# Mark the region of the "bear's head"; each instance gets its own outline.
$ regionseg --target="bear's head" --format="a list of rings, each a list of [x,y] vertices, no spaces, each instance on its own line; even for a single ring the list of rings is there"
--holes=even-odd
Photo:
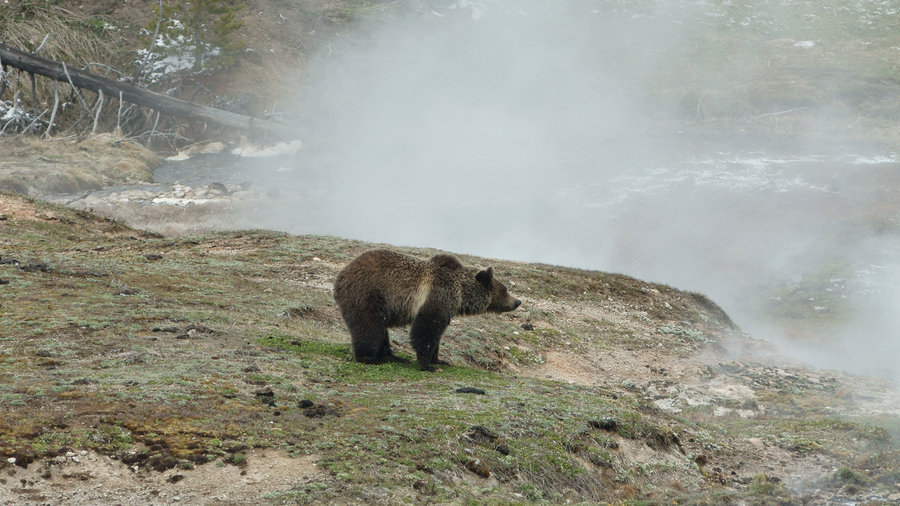
[[[521,304],[520,300],[512,296],[508,291],[505,285],[496,279],[493,274],[493,268],[489,267],[476,273],[476,281],[483,287],[488,290],[489,296],[489,302],[486,311],[496,313],[500,313],[514,310]]]

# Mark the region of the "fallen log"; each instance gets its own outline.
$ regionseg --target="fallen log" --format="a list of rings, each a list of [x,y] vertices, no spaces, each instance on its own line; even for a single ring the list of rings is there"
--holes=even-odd
[[[3,66],[9,66],[64,82],[112,97],[118,97],[135,104],[152,108],[163,113],[188,119],[203,121],[251,133],[261,133],[281,137],[295,137],[296,133],[291,126],[275,121],[255,118],[171,97],[130,84],[99,76],[77,69],[68,67],[63,63],[43,58],[4,44],[0,44],[0,60]]]

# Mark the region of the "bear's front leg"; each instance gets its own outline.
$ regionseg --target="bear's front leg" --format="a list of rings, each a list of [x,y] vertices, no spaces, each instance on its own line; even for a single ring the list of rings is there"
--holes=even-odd
[[[440,338],[450,321],[450,317],[439,310],[423,307],[412,323],[410,331],[410,342],[416,353],[420,370],[427,371],[435,371],[433,365],[436,361]]]

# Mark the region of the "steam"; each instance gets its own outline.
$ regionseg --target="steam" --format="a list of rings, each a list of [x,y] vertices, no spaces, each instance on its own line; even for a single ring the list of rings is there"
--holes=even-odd
[[[486,255],[573,264],[603,265],[603,252],[585,252],[558,242],[587,241],[593,249],[603,215],[599,209],[585,214],[584,204],[569,197],[574,188],[627,170],[631,159],[654,147],[643,138],[647,113],[633,84],[654,62],[646,47],[657,47],[678,36],[637,21],[623,27],[621,19],[603,17],[600,12],[556,2],[459,3],[359,30],[363,34],[339,47],[307,73],[313,77],[304,90],[301,110],[312,126],[307,153],[309,166],[326,175],[331,185],[320,215],[312,223],[323,231],[375,241],[431,246]]]
[[[784,332],[767,323],[765,313],[778,310],[777,293],[793,285],[814,285],[835,295],[827,301],[806,301],[827,313],[837,303],[855,306],[856,319],[827,325],[837,340],[823,348],[808,338],[798,352],[822,365],[896,375],[900,305],[896,241],[873,239],[874,233],[835,234],[835,224],[850,230],[846,219],[872,188],[847,199],[839,192],[854,175],[820,169],[843,155],[867,152],[867,146],[825,148],[820,145],[759,145],[758,139],[733,133],[718,143],[667,114],[680,99],[657,96],[674,88],[653,85],[672,56],[689,52],[693,27],[723,14],[707,4],[665,3],[640,15],[612,2],[462,1],[428,4],[361,23],[312,59],[299,86],[297,109],[307,130],[300,158],[271,182],[277,198],[255,216],[269,226],[297,233],[322,233],[391,244],[434,247],[462,253],[622,272],[710,295],[746,329],[770,339],[784,340]],[[712,87],[762,70],[766,62],[726,60],[705,86]],[[856,297],[871,265],[885,266],[869,297]],[[687,107],[698,115],[708,102],[693,96]],[[828,275],[825,265],[852,265],[852,270]],[[896,154],[873,162],[896,167]],[[822,278],[836,286],[818,286]],[[814,45],[795,46],[801,52]]]

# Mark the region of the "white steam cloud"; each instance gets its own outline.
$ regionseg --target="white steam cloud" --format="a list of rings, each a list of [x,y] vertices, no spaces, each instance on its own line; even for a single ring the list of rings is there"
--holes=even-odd
[[[691,34],[699,24],[732,22],[708,3],[666,3],[635,15],[628,2],[460,1],[424,6],[355,27],[351,34],[339,37],[304,71],[297,110],[307,129],[302,156],[273,182],[279,197],[255,216],[256,223],[297,233],[320,233],[393,244],[434,247],[462,253],[616,271],[709,294],[745,328],[771,338],[784,337],[759,317],[780,308],[776,286],[814,285],[810,295],[801,295],[812,311],[834,311],[836,303],[854,307],[856,319],[832,324],[830,331],[839,339],[818,356],[804,347],[803,356],[830,366],[889,374],[900,364],[897,243],[847,222],[876,189],[852,184],[853,174],[839,169],[869,162],[896,169],[900,164],[895,154],[853,160],[866,147],[772,144],[734,131],[713,141],[664,117],[676,99],[659,98],[678,86],[654,84],[670,57],[696,51]],[[706,87],[728,86],[766,68],[766,61],[732,62],[726,54],[721,72],[708,69]],[[870,268],[881,268],[868,297],[857,297]],[[699,115],[712,99],[687,94],[690,113]],[[830,274],[826,267],[835,263],[852,267]],[[798,51],[816,50],[810,44],[791,47]],[[850,185],[853,195],[840,193]]]
[[[577,247],[579,240],[597,248],[599,210],[592,212],[567,195],[581,184],[621,172],[629,157],[651,148],[636,125],[645,112],[630,88],[649,62],[643,44],[664,34],[633,22],[636,40],[621,37],[622,26],[591,11],[556,2],[518,2],[479,4],[460,2],[442,10],[408,17],[375,27],[371,35],[349,43],[310,71],[314,78],[304,94],[304,110],[315,128],[309,154],[328,174],[332,184],[317,222],[326,232],[391,243],[434,246],[462,252],[573,264],[585,262],[602,266],[604,254]]]

